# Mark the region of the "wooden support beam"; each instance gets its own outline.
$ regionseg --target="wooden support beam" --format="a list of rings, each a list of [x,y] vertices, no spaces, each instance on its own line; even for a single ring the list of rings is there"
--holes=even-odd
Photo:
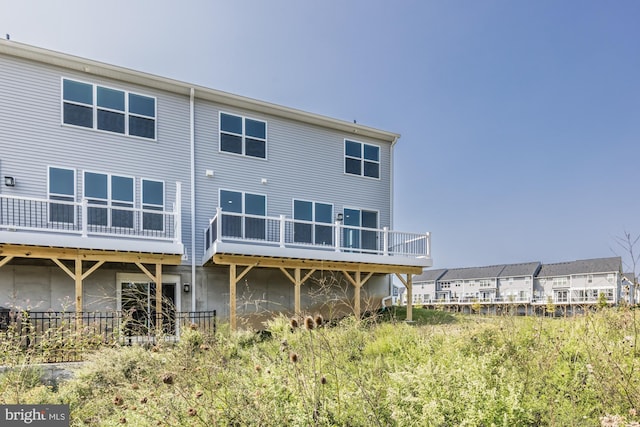
[[[230,319],[230,327],[232,332],[236,331],[237,327],[236,314],[236,287],[237,283],[236,272],[237,272],[235,263],[229,266],[230,272],[229,278],[230,294],[230,313],[229,311]]]
[[[237,306],[236,297],[237,283],[248,274],[248,273],[255,265],[250,265],[246,266],[244,270],[239,274],[237,274],[237,266],[234,264],[229,265],[230,269],[230,276],[229,280],[230,288],[230,323],[231,331],[235,331],[237,328],[237,321],[236,316]]]
[[[0,268],[5,265],[15,257],[12,256],[6,256],[1,260],[0,261]]]
[[[82,260],[78,257],[75,261],[75,305],[76,313],[79,313],[83,311],[83,291],[82,268]]]
[[[155,308],[156,314],[156,329],[158,336],[162,331],[162,323],[163,318],[162,314],[162,299],[163,295],[162,290],[162,264],[157,263],[155,272],[156,272],[155,276],[156,300]]]
[[[399,274],[401,273],[396,273],[396,275],[400,281],[404,284],[407,290],[407,314],[406,321],[412,321],[412,302],[413,304],[412,297],[412,274],[407,274],[406,280]]]
[[[301,274],[301,270],[297,267],[294,272],[295,279],[294,286],[294,311],[297,317],[301,312]]]
[[[329,261],[305,259],[281,258],[275,258],[256,256],[228,255],[224,254],[217,254],[212,257],[213,264],[230,265],[230,264],[243,265],[251,265],[260,267],[275,268],[287,268],[291,269],[295,268],[323,270],[328,271],[348,271],[353,272],[357,271],[379,273],[384,274],[403,273],[422,274],[422,267],[399,265],[395,265],[349,262]]]
[[[362,284],[361,279],[361,274],[358,270],[355,274],[355,283],[356,281],[354,296],[354,308],[356,319],[361,319],[361,297],[360,292]]]
[[[412,308],[413,303],[412,292],[412,276],[411,274],[407,274],[406,286],[407,292],[407,308],[406,321],[411,322],[412,320]]]
[[[309,279],[316,269],[310,269],[305,276],[301,278],[301,268],[294,268],[294,277],[289,273],[286,268],[282,267],[278,267],[283,273],[294,285],[294,311],[296,315],[300,315],[301,311],[301,286],[305,281]]]
[[[360,271],[355,271],[355,277],[352,277],[348,271],[343,271],[343,273],[351,283],[354,287],[354,314],[359,320],[361,316],[361,289],[364,284],[371,278],[374,272],[369,272],[363,279]]]
[[[17,258],[50,259],[54,258],[68,260],[75,260],[78,256],[84,261],[93,261],[116,262],[132,263],[137,262],[153,264],[158,262],[163,264],[178,265],[182,263],[182,256],[178,254],[158,254],[134,252],[104,251],[89,249],[65,248],[55,247],[35,246],[19,245],[3,243],[0,246],[0,256],[12,256]]]
[[[138,267],[149,279],[155,283],[156,282],[156,278],[143,264],[139,262],[135,262],[135,263]]]
[[[52,258],[52,261],[58,265],[71,279],[75,280],[77,278],[76,277],[75,273],[71,271],[68,267],[59,260],[55,258]]]
[[[104,261],[99,261],[97,262],[85,272],[83,273],[82,278],[84,280],[101,266],[104,264]]]

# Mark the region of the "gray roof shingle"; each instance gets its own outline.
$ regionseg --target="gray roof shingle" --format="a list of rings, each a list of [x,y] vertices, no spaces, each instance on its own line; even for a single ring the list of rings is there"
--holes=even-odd
[[[475,267],[450,269],[438,280],[445,281],[477,279],[497,278],[506,265],[496,265],[494,266]]]
[[[419,282],[434,281],[439,279],[448,269],[426,269],[419,275],[413,277],[412,282],[414,283]]]
[[[506,277],[529,276],[534,276],[542,264],[539,262],[528,262],[530,263],[509,264],[504,266],[504,270],[500,273],[500,277]]]
[[[621,272],[622,266],[621,257],[611,257],[609,258],[601,258],[582,260],[551,264],[542,264],[537,277],[547,277],[566,276],[580,274],[600,273]]]

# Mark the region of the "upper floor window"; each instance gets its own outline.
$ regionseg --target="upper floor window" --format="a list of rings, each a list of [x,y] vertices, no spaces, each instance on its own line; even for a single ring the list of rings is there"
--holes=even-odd
[[[349,140],[345,140],[345,173],[375,178],[380,178],[380,148],[377,146]]]
[[[156,139],[156,98],[77,81],[63,78],[63,123],[71,125],[83,127],[150,139]]]
[[[220,151],[260,158],[266,158],[266,122],[221,112],[220,115]]]
[[[556,287],[564,287],[568,286],[568,278],[566,277],[554,277],[553,280],[553,286]]]

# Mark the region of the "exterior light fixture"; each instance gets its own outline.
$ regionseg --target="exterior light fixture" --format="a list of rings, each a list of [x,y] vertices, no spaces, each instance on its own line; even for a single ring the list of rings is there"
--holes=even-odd
[[[342,213],[338,213],[336,216],[336,221],[341,222],[343,221],[343,215]]]
[[[183,286],[183,290],[185,293],[189,293],[190,291],[190,284],[188,283],[184,283]]]
[[[11,176],[5,176],[4,179],[5,186],[12,187],[14,187],[16,182],[15,178]]]

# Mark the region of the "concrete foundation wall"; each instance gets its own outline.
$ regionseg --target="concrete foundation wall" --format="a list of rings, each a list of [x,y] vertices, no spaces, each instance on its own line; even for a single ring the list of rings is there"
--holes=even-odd
[[[56,265],[9,265],[0,268],[0,306],[39,311],[74,311],[75,287],[74,281]],[[237,300],[237,313],[239,317],[269,318],[278,313],[293,314],[295,304],[295,289],[293,284],[279,269],[255,267],[238,282],[236,290]],[[191,279],[191,269],[187,266],[164,266],[163,271],[163,283],[176,283],[176,304],[180,311],[192,311],[192,292],[196,293],[196,311],[216,310],[219,319],[229,318],[229,266],[197,267],[195,284]],[[301,307],[303,314],[321,313],[325,316],[332,317],[351,312],[353,308],[354,287],[341,272],[315,272],[301,287]],[[118,282],[124,280],[147,282],[151,281],[136,266],[119,264],[104,264],[83,281],[84,311],[118,311]],[[379,308],[380,300],[390,294],[390,283],[388,275],[373,275],[361,290],[361,311]],[[182,288],[185,283],[191,284],[191,291],[187,294]],[[244,267],[238,267],[238,274],[244,271]]]

